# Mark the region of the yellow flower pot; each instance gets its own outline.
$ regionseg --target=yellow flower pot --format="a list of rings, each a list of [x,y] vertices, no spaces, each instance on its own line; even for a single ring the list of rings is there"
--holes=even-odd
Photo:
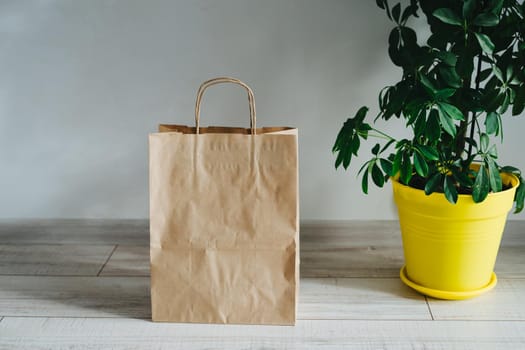
[[[397,205],[404,249],[405,265],[401,270],[400,276],[405,284],[422,293],[436,298],[457,300],[470,298],[488,291],[496,285],[497,279],[493,271],[507,215],[512,207],[516,188],[520,184],[516,176],[509,174],[501,174],[502,182],[513,187],[501,192],[492,193],[481,203],[475,203],[470,195],[459,195],[455,205],[448,202],[443,193],[434,193],[428,196],[422,191],[402,184],[396,180],[392,179],[395,201]]]

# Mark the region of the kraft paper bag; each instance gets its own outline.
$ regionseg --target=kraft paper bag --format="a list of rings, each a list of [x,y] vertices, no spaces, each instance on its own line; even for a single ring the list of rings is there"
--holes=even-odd
[[[253,92],[246,84],[234,78],[216,78],[204,83],[198,91],[195,111],[196,127],[176,125],[160,125],[159,132],[149,135],[150,177],[150,241],[152,321],[180,322],[295,325],[299,275],[298,150],[297,129],[286,127],[256,128],[256,113]],[[239,84],[247,90],[250,110],[250,128],[216,127],[200,127],[200,102],[206,87],[225,82]]]

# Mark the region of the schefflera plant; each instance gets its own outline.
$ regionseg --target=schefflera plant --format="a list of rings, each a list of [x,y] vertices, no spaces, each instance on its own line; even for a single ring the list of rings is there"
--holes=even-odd
[[[383,139],[383,144],[378,143],[371,149],[373,157],[363,165],[359,172],[362,176],[362,190],[367,194],[370,177],[375,185],[382,187],[389,177],[397,176],[403,184],[424,190],[427,195],[436,192],[442,192],[450,203],[457,203],[458,194],[471,194],[474,202],[482,202],[490,192],[498,192],[504,190],[499,172],[513,173],[521,180],[515,196],[515,213],[519,212],[524,208],[525,187],[521,171],[513,166],[500,166],[497,161],[498,155],[495,141],[503,142],[503,119],[522,114],[525,106],[525,4],[514,0],[450,0],[446,1],[412,0],[404,9],[399,2],[391,8],[386,0],[376,0],[377,4],[395,24],[388,38],[388,53],[393,63],[403,69],[402,78],[394,85],[385,87],[379,94],[379,112],[374,121],[400,119],[413,131],[413,139],[396,139],[366,122],[368,107],[361,107],[354,117],[347,120],[342,127],[332,149],[336,156],[335,167],[343,166],[347,170],[353,156],[357,156],[362,140],[371,137]],[[416,32],[406,24],[413,17],[418,17],[422,11],[432,32],[425,45],[418,45]]]

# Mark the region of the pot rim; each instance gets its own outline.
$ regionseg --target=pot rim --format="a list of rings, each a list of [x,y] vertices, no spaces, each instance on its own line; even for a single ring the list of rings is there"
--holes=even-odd
[[[517,176],[511,173],[504,172],[500,172],[500,176],[502,177],[502,182],[508,185],[510,183],[511,187],[506,189],[499,192],[489,192],[488,196],[492,197],[501,195],[505,195],[507,191],[512,191],[520,185],[520,182]],[[397,175],[389,178],[393,181],[392,182],[396,184],[396,186],[400,186],[405,187],[407,191],[410,190],[424,193],[424,190],[409,186],[402,183],[398,180],[399,175]],[[470,194],[458,194],[458,198],[470,198],[473,196]],[[434,192],[431,194],[440,194],[444,195],[444,192]],[[473,165],[478,165],[477,163]]]

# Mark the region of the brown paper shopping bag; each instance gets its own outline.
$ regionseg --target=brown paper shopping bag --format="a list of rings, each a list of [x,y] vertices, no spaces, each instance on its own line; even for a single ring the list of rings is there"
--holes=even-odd
[[[150,241],[152,317],[154,321],[252,324],[295,324],[299,276],[298,158],[297,129],[286,127],[256,128],[256,113],[253,92],[246,84],[234,78],[216,78],[202,84],[198,91],[195,112],[196,127],[173,125],[160,125],[159,132],[149,135],[150,165]],[[225,82],[239,84],[247,90],[251,124],[249,129],[228,127],[200,127],[200,102],[206,87]]]

